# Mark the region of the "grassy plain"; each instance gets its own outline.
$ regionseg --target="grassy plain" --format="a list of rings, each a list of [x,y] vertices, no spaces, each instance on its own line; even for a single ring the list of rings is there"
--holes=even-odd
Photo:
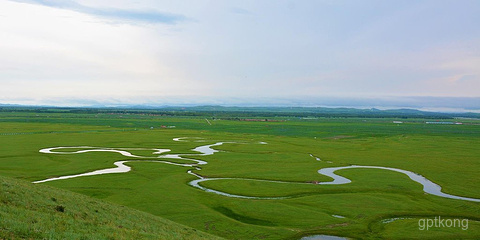
[[[99,152],[69,155],[41,154],[38,149],[60,146],[81,146],[143,148],[169,148],[174,153],[193,153],[191,149],[200,145],[222,141],[235,141],[239,144],[225,144],[214,148],[222,151],[214,155],[196,157],[209,162],[194,172],[204,176],[265,179],[299,182],[326,181],[330,179],[317,173],[319,168],[352,165],[369,165],[399,168],[418,173],[440,185],[446,193],[480,199],[478,172],[480,168],[480,120],[469,120],[465,125],[445,125],[427,124],[421,119],[402,119],[403,124],[391,123],[396,119],[348,118],[279,118],[280,122],[253,122],[210,119],[211,125],[203,118],[169,117],[128,114],[11,113],[1,113],[0,118],[0,175],[31,181],[113,167],[113,162],[130,159],[117,153]],[[375,169],[353,169],[338,171],[340,175],[353,179],[351,184],[336,186],[303,185],[240,180],[221,180],[204,182],[203,186],[234,194],[253,196],[284,196],[289,198],[278,200],[256,200],[229,198],[201,191],[186,184],[196,177],[185,173],[191,168],[149,162],[128,162],[132,169],[130,173],[93,176],[50,182],[42,184],[72,191],[153,214],[219,236],[231,239],[294,239],[313,234],[325,234],[363,239],[404,239],[408,238],[429,239],[471,239],[480,238],[480,203],[449,199],[424,194],[421,185],[398,173]],[[469,229],[441,228],[419,231],[418,219],[437,217],[469,219]],[[175,137],[202,137],[206,143],[171,141]],[[404,218],[388,223],[382,221],[391,218]],[[318,161],[309,154],[319,157],[322,161]],[[160,125],[176,127],[164,129]],[[340,215],[346,218],[338,218],[332,215]],[[269,144],[256,144],[261,141]]]

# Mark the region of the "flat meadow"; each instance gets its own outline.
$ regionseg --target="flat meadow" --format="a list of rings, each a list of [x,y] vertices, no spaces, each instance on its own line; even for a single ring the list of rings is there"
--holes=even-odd
[[[207,233],[230,239],[299,239],[305,236],[320,234],[360,239],[471,239],[480,238],[480,203],[439,197],[424,192],[421,185],[401,173],[377,169],[340,169],[337,174],[352,180],[350,184],[334,185],[314,184],[333,180],[316,172],[323,168],[355,165],[388,167],[402,169],[417,173],[442,187],[443,192],[453,195],[480,199],[479,177],[480,163],[480,120],[464,119],[462,125],[425,124],[429,120],[414,118],[405,119],[385,118],[304,118],[293,117],[275,118],[276,121],[243,121],[213,118],[158,116],[135,114],[39,113],[11,112],[0,114],[0,175],[32,182],[49,178],[82,173],[114,167],[116,161],[130,160],[124,164],[132,168],[130,172],[89,176],[46,182],[41,184],[74,192],[162,217]],[[192,149],[199,146],[219,142],[226,142],[212,148],[220,151],[212,155],[196,155],[191,157],[209,164],[188,167],[162,163],[163,159],[149,149],[170,149],[169,154],[197,154]],[[64,151],[76,151],[86,146],[113,149],[132,148],[131,153],[146,157],[142,159],[128,157],[115,152],[98,151],[73,154],[40,154],[41,149],[55,147],[80,147]],[[457,227],[433,227],[421,230],[418,223],[425,219],[433,219],[439,216],[445,219],[468,219],[468,230]],[[198,178],[186,172],[190,170],[203,177],[223,179],[199,183],[203,187],[235,195],[257,197],[252,199],[223,196],[193,187],[187,183]],[[172,162],[182,164],[190,162],[180,159],[167,159]],[[185,141],[172,141],[183,137]]]

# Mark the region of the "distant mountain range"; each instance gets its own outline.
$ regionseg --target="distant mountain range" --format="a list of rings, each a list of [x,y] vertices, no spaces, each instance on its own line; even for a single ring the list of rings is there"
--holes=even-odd
[[[480,113],[466,112],[460,112],[456,113],[448,112],[423,111],[416,109],[405,108],[399,109],[387,109],[383,110],[375,108],[345,108],[341,107],[337,108],[323,107],[240,107],[215,105],[195,106],[160,106],[138,105],[130,105],[111,107],[100,106],[80,107],[31,106],[18,105],[14,104],[0,104],[0,112],[32,112],[55,113],[114,113],[121,114],[125,113],[136,114],[147,114],[177,116],[194,116],[217,117],[385,117],[408,118],[454,118],[458,117],[467,118],[480,118]]]
[[[42,106],[45,107],[75,107],[98,108],[115,108],[138,109],[160,109],[170,106],[185,107],[208,106],[239,107],[292,107],[298,109],[323,107],[328,108],[343,108],[366,109],[376,108],[381,110],[394,109],[415,109],[423,111],[432,112],[464,113],[467,112],[480,113],[480,97],[437,97],[415,96],[391,97],[330,97],[326,96],[312,97],[284,97],[271,98],[258,96],[254,98],[221,97],[215,96],[208,97],[176,96],[164,96],[162,97],[147,97],[140,99],[109,99],[97,100],[93,99],[59,98],[39,100],[31,99],[23,99],[16,101],[12,100],[0,99],[0,101],[13,104],[3,104],[3,106],[18,107],[26,105],[32,107]]]

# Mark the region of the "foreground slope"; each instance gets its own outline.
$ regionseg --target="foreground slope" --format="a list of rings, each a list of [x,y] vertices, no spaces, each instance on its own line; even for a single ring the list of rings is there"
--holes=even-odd
[[[118,205],[108,203],[82,195],[46,186],[36,185],[23,181],[0,176],[0,239],[215,239],[216,237],[153,215]]]

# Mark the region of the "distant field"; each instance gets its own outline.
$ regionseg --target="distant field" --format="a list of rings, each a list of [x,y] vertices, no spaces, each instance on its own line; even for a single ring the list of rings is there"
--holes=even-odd
[[[399,173],[376,169],[354,169],[342,170],[337,173],[352,180],[351,184],[339,185],[294,184],[231,179],[203,182],[202,186],[232,194],[261,197],[287,197],[267,200],[230,198],[203,191],[186,184],[197,177],[186,173],[189,169],[205,177],[257,179],[307,183],[330,181],[328,177],[316,173],[320,168],[354,165],[382,166],[408,170],[420,174],[441,186],[444,192],[455,195],[480,199],[480,177],[480,120],[466,118],[463,125],[424,124],[435,119],[357,118],[306,118],[292,117],[270,118],[283,121],[268,122],[225,120],[208,118],[210,124],[202,117],[176,117],[133,114],[0,112],[0,175],[32,181],[114,167],[113,163],[121,160],[136,160],[113,152],[91,152],[79,154],[40,154],[39,149],[62,146],[88,146],[108,148],[170,148],[172,153],[193,153],[192,149],[201,145],[225,141],[230,142],[213,148],[221,151],[211,156],[194,156],[209,163],[200,169],[149,162],[127,162],[133,171],[127,173],[100,175],[48,182],[42,184],[72,191],[153,214],[208,233],[230,239],[298,239],[303,236],[321,234],[367,239],[403,239],[408,238],[429,239],[480,239],[480,203],[444,198],[423,193],[421,185]],[[433,228],[427,231],[419,229],[419,220],[436,218],[469,219],[468,229],[454,228]],[[171,140],[178,137],[202,138],[205,142],[186,141],[178,142]],[[147,150],[137,150],[131,152],[143,156],[153,155]]]

